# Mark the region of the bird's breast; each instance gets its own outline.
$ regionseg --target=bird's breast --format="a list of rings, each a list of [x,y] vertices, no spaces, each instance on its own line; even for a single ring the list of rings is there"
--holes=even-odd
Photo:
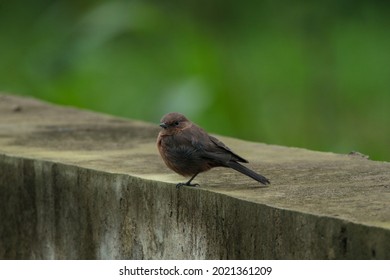
[[[202,156],[202,151],[193,146],[190,142],[184,141],[173,136],[163,136],[159,137],[157,145],[162,158],[167,166],[174,171],[184,176],[191,176],[197,173],[209,170],[211,168]]]

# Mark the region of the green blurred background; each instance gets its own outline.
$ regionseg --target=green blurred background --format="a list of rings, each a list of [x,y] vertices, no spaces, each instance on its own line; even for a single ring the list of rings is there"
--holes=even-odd
[[[111,1],[54,1],[50,0],[18,1],[0,1],[0,91],[31,96],[57,103],[92,109],[116,115],[158,123],[162,115],[170,111],[180,111],[211,132],[259,142],[301,147],[317,150],[347,153],[353,150],[369,155],[372,159],[390,161],[390,1],[352,1],[348,0],[312,1],[233,1],[229,0]]]

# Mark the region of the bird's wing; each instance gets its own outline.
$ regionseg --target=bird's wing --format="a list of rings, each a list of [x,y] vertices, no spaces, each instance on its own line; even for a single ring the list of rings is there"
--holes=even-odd
[[[231,156],[230,160],[247,163],[248,161],[235,153],[228,147],[222,142],[216,138],[212,136],[209,136],[209,138],[214,145],[219,149],[228,154]]]
[[[207,134],[203,129],[193,123],[189,129],[184,129],[181,134],[181,141],[185,142],[191,145],[202,157],[206,158],[211,159],[217,163],[223,164],[229,161],[234,161],[247,163],[248,161],[235,153],[222,142],[216,138]]]

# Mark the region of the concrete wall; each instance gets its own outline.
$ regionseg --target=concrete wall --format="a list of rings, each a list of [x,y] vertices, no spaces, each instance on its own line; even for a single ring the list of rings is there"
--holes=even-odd
[[[250,161],[250,167],[268,177],[272,183],[269,187],[261,187],[254,181],[228,169],[215,169],[199,176],[200,188],[183,188],[177,191],[174,183],[185,180],[166,168],[159,157],[155,147],[156,125],[120,119],[99,114],[46,104],[32,99],[0,95],[0,259],[390,259],[390,164],[371,161],[358,155],[341,155],[246,142],[234,139],[219,137],[235,151]]]

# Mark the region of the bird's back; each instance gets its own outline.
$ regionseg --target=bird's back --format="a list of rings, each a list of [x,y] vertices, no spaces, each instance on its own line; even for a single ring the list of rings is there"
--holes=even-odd
[[[183,130],[182,132],[186,139],[191,139],[191,144],[196,150],[202,154],[202,158],[207,159],[212,167],[222,166],[226,166],[228,161],[243,162],[249,162],[243,158],[235,153],[228,147],[222,142],[218,139],[208,134],[201,128],[195,124],[191,124],[193,125],[188,129]]]

